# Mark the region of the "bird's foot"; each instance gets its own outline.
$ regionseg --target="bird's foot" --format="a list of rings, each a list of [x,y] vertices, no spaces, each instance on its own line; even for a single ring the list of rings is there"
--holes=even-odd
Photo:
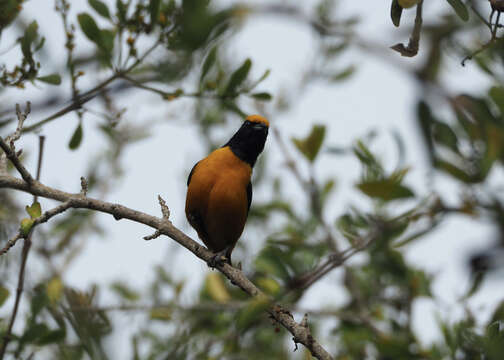
[[[228,255],[228,248],[216,253],[212,257],[207,263],[210,268],[215,268],[219,265],[224,265],[222,264],[227,263],[231,266],[232,266],[230,257],[226,256]]]

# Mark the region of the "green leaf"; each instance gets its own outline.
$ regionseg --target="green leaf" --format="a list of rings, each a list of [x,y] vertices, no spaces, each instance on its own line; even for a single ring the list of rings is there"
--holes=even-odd
[[[253,98],[258,100],[265,101],[270,101],[272,98],[271,94],[270,94],[266,92],[261,92],[259,93],[255,93],[251,95]]]
[[[256,280],[257,285],[266,293],[272,296],[278,295],[282,288],[281,287],[279,283],[274,279],[270,277],[258,277]]]
[[[263,249],[258,256],[255,261],[255,267],[257,271],[277,277],[281,279],[286,280],[290,278],[289,270],[288,270],[286,265],[283,261],[286,255],[279,247],[270,245],[264,248]]]
[[[108,8],[106,4],[103,2],[99,0],[88,0],[90,6],[100,15],[108,19],[110,19],[110,13]]]
[[[439,169],[443,171],[457,179],[465,183],[476,183],[481,181],[481,179],[473,175],[469,174],[458,166],[443,160],[437,159],[434,162],[434,166]]]
[[[39,202],[35,202],[30,206],[26,206],[25,208],[27,213],[29,214],[32,219],[35,219],[41,216],[41,206]]]
[[[265,296],[252,299],[247,306],[240,311],[237,316],[237,320],[236,325],[241,329],[245,329],[249,327],[253,322],[258,322],[260,318],[260,314],[264,313],[265,311],[271,304],[267,297]]]
[[[102,47],[102,36],[101,31],[98,27],[95,21],[89,14],[85,13],[78,14],[78,21],[81,28],[84,33],[88,39],[95,43],[97,46]]]
[[[3,305],[8,298],[10,294],[9,290],[6,288],[0,285],[0,308]]]
[[[22,342],[26,342],[30,343],[34,342],[45,335],[49,332],[49,328],[45,324],[41,323],[32,323],[26,330],[22,336],[20,340]]]
[[[159,12],[161,1],[162,0],[150,0],[149,3],[149,10],[151,22],[151,26],[153,27],[157,24],[159,16]]]
[[[434,148],[433,141],[431,133],[431,127],[435,120],[433,117],[431,110],[428,104],[424,101],[420,101],[417,106],[417,119],[419,123],[423,138],[427,147],[429,158],[432,164],[434,161]]]
[[[232,74],[228,83],[224,91],[224,95],[231,96],[236,96],[236,89],[244,82],[248,75],[252,65],[251,59],[246,59],[242,65]]]
[[[75,150],[80,146],[83,136],[83,129],[81,124],[79,123],[78,127],[77,127],[72,136],[68,145],[71,150]]]
[[[314,125],[309,135],[304,139],[292,138],[292,141],[301,153],[311,162],[313,162],[318,154],[324,139],[326,130],[325,126],[321,125]]]
[[[20,230],[22,235],[26,237],[32,229],[34,220],[33,219],[25,218],[21,220],[20,225]]]
[[[459,17],[460,18],[465,21],[469,20],[469,12],[466,7],[464,3],[460,0],[446,0],[451,6],[455,11]]]
[[[465,4],[460,0],[447,0],[447,1],[452,7],[460,18],[464,21],[468,21],[469,19],[469,13]]]
[[[117,16],[121,24],[123,24],[126,22],[127,18],[127,13],[129,2],[125,4],[120,0],[116,0]]]
[[[59,343],[64,340],[66,336],[66,332],[65,329],[58,329],[54,330],[50,330],[42,334],[36,341],[37,345],[45,345],[55,343]]]
[[[151,309],[149,315],[151,319],[155,320],[166,321],[170,321],[172,318],[172,310],[168,308],[164,307],[156,307]]]
[[[342,81],[347,79],[352,76],[355,72],[356,70],[355,66],[351,65],[345,69],[331,76],[330,80],[334,82]]]
[[[357,187],[364,193],[369,196],[373,198],[377,198],[381,199],[385,201],[414,197],[414,194],[409,188],[387,179],[385,180],[380,180],[368,182],[357,184]]]
[[[403,8],[399,5],[398,0],[392,0],[391,9],[391,17],[393,24],[397,27],[399,27]]]
[[[481,287],[485,278],[486,273],[482,271],[479,271],[474,274],[473,273],[472,283],[470,288],[466,294],[460,299],[462,300],[466,300],[473,296]]]
[[[22,52],[25,57],[29,59],[32,59],[32,55],[31,46],[33,42],[34,42],[38,35],[38,25],[36,21],[33,21],[25,30],[23,37],[20,40]]]
[[[436,142],[447,147],[456,152],[458,152],[458,140],[457,136],[450,126],[442,122],[436,122],[433,128],[433,136]]]
[[[100,35],[101,33],[101,44],[100,46],[102,50],[104,50],[106,54],[110,57],[114,46],[114,42],[115,32],[111,30],[105,29],[100,31]]]
[[[59,74],[56,73],[48,75],[39,77],[36,78],[36,79],[43,82],[53,85],[60,85],[61,83],[61,78]]]
[[[498,107],[502,116],[504,116],[504,87],[498,86],[493,86],[489,91],[489,95],[493,101]]]
[[[34,290],[34,294],[32,297],[30,305],[31,311],[31,318],[34,320],[43,308],[49,305],[49,300],[45,291],[44,287],[39,285]]]
[[[111,289],[118,295],[125,300],[132,301],[136,301],[140,299],[140,297],[139,293],[129,287],[127,284],[120,282],[116,281],[118,282],[114,282],[111,286]]]
[[[214,64],[217,58],[217,46],[214,46],[210,51],[207,56],[203,64],[201,73],[200,78],[200,84],[202,81]]]
[[[212,272],[207,275],[205,282],[205,288],[209,295],[215,302],[222,303],[227,303],[231,298],[228,290],[226,287],[222,277],[218,272]]]
[[[62,297],[64,287],[61,278],[57,277],[54,277],[47,283],[46,288],[47,296],[50,302],[53,304],[57,303]]]

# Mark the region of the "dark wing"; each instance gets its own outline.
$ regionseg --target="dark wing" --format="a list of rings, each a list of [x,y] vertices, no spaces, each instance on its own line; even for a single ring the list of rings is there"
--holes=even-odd
[[[187,215],[188,220],[190,224],[197,232],[199,237],[206,243],[208,238],[208,236],[205,225],[203,219],[199,213],[195,211]]]
[[[198,161],[193,167],[191,170],[187,180],[187,186],[188,186],[191,180],[193,174],[196,167],[199,163]]]
[[[250,209],[251,204],[252,200],[252,194],[253,196],[252,188],[252,184],[250,181],[247,186],[247,195],[248,205],[248,209],[247,214]]]

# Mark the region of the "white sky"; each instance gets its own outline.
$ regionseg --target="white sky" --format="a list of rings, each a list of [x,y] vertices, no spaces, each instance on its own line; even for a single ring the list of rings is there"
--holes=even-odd
[[[412,59],[403,58],[391,51],[384,50],[386,56],[379,59],[354,49],[343,57],[338,67],[356,63],[358,71],[351,80],[335,86],[319,83],[310,86],[289,112],[271,120],[272,125],[279,128],[285,138],[305,135],[315,121],[325,123],[328,127],[326,144],[344,146],[373,129],[381,130],[374,148],[392,169],[398,157],[390,135],[390,129],[398,129],[407,146],[406,163],[412,167],[407,183],[414,185],[418,194],[425,194],[427,167],[420,138],[416,134],[414,106],[418,93],[415,83],[405,69],[421,63],[423,46],[420,56]],[[162,194],[171,209],[173,223],[195,237],[195,232],[187,225],[183,211],[185,198],[185,177],[194,163],[206,154],[199,145],[197,128],[189,123],[189,119],[178,118],[172,123],[166,121],[156,127],[152,138],[129,147],[122,160],[126,175],[109,194],[107,199],[152,214],[160,214],[156,194]],[[183,297],[189,304],[208,270],[205,264],[166,237],[147,242],[141,239],[152,231],[140,225],[125,221],[116,222],[111,216],[99,215],[99,221],[107,230],[107,240],[90,238],[86,250],[65,275],[65,282],[81,289],[95,282],[104,285],[119,278],[140,286],[151,277],[153,264],[162,264],[180,279],[187,279],[188,285]],[[433,310],[437,309],[443,318],[455,319],[464,309],[457,299],[469,288],[469,278],[466,265],[467,257],[476,249],[484,248],[493,240],[491,227],[467,219],[452,218],[441,229],[406,250],[407,259],[428,272],[437,275],[433,291],[441,300],[436,304],[426,299],[418,300],[415,306],[415,327],[420,338],[426,343],[439,336]],[[313,61],[313,41],[315,36],[308,27],[292,21],[275,17],[251,17],[232,41],[231,52],[241,59],[251,57],[254,62],[252,76],[259,77],[266,68],[271,69],[271,75],[259,88],[274,93],[298,86],[297,75]],[[42,132],[47,138],[42,180],[45,184],[71,192],[79,190],[79,178],[85,173],[88,156],[97,152],[106,144],[96,130],[98,123],[96,118],[87,115],[84,122],[85,134],[81,147],[75,152],[69,151],[67,145],[77,123],[76,115],[70,114],[46,126]],[[358,26],[360,35],[386,47],[408,38],[414,11],[408,11],[403,15],[401,31],[394,30],[389,17],[389,1],[366,1],[364,12],[362,2],[342,1],[341,12],[361,16],[362,24]],[[360,166],[352,158],[326,156],[320,159],[316,171],[321,180],[333,175],[338,177],[338,189],[331,199],[330,223],[351,204],[363,204],[363,197],[352,188],[360,173]],[[129,107],[125,118],[136,123],[150,120],[161,121],[172,115],[179,115],[192,104],[192,99],[161,103],[158,96],[136,90],[121,99],[120,104]],[[60,57],[60,73],[64,72],[63,38],[59,38],[61,26],[60,18],[53,12],[53,1],[27,1],[22,14],[28,19],[37,18],[41,33],[46,35],[46,48],[52,56]],[[459,64],[460,59],[454,57],[443,65],[448,88],[463,92],[471,92],[488,86],[488,81],[470,64],[463,69]],[[303,307],[317,309],[321,304],[340,303],[345,300],[340,287],[331,285],[342,276],[340,271],[336,271],[306,293],[302,301]],[[486,282],[481,293],[468,302],[480,320],[486,319],[501,294],[494,282]],[[40,84],[39,88],[2,94],[2,104],[33,100],[49,91],[63,91],[69,96],[68,86],[63,85],[58,89]],[[289,173],[282,167],[274,138],[270,136],[266,148],[271,161],[269,171]],[[460,190],[453,187],[453,182],[438,176],[436,182],[441,192],[453,200]],[[426,20],[431,19],[447,9],[448,5],[443,1],[426,3]],[[85,0],[72,1],[71,18],[84,9],[90,11]],[[36,136],[24,136],[19,145],[35,152]],[[126,346],[115,346],[114,357],[119,358],[129,353],[129,338]],[[118,326],[131,324],[132,316],[116,316]],[[300,189],[292,182],[285,192],[299,197]],[[7,32],[2,37],[0,50],[4,50],[10,42]],[[254,199],[265,199],[269,193],[256,189]],[[110,295],[102,293],[101,300],[104,305],[115,301]],[[41,120],[46,114],[33,112],[29,122]],[[230,121],[225,133],[232,134],[238,123]],[[249,234],[246,229],[241,241],[259,241]],[[233,259],[248,264],[242,253],[237,253]],[[28,263],[28,288],[33,269]],[[19,195],[27,204],[31,199],[27,195]],[[51,202],[42,201],[43,208],[49,209]],[[29,165],[33,170],[35,159],[32,155]],[[122,344],[118,338],[113,343]]]

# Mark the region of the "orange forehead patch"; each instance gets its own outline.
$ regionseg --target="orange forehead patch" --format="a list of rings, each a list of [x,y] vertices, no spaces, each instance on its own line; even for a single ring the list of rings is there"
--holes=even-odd
[[[258,115],[251,115],[247,117],[246,120],[255,123],[261,123],[269,127],[269,122],[265,117]]]

